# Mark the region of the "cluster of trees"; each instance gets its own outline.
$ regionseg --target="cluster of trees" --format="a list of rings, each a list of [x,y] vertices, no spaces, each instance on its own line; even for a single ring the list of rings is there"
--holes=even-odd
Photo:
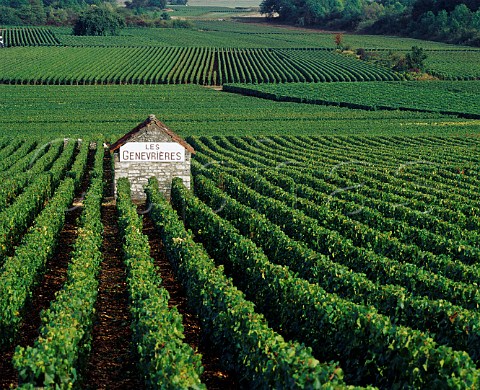
[[[406,35],[421,38],[425,38],[453,43],[459,43],[480,46],[480,1],[476,0],[418,0],[411,8],[400,14],[396,15],[390,15],[379,19],[376,23],[371,26],[371,32],[380,33],[385,33],[400,32]]]
[[[106,35],[117,34],[120,28],[131,25],[160,27],[189,27],[189,23],[174,21],[169,21],[170,17],[168,13],[161,11],[167,6],[167,0],[130,0],[125,3],[126,7],[119,8],[115,0],[0,0],[0,25],[41,25],[74,26],[74,33],[78,35]],[[186,4],[187,0],[171,0],[176,4]]]
[[[413,46],[410,52],[402,54],[391,51],[386,53],[367,51],[362,48],[357,49],[356,54],[362,60],[369,62],[377,63],[383,66],[388,67],[398,72],[404,72],[406,77],[411,77],[415,73],[420,74],[425,71],[425,63],[427,56],[423,48]]]
[[[0,0],[0,24],[7,25],[72,25],[82,11],[92,5],[96,5],[100,6],[106,2],[102,0]],[[112,0],[113,5],[116,0]]]
[[[263,0],[260,11],[270,17],[275,17],[286,22],[301,25],[317,25],[328,28],[354,30],[375,33],[401,34],[410,36],[447,41],[454,43],[463,43],[475,45],[480,45],[480,0],[475,0]]]
[[[383,15],[397,13],[404,10],[412,0],[264,0],[261,4],[261,12],[271,17],[277,17],[281,20],[295,23],[301,25],[325,25],[330,27],[355,29],[369,23],[371,24]]]
[[[132,9],[136,10],[138,12],[142,12],[149,9],[153,8],[164,9],[167,5],[167,0],[129,0],[125,2],[126,7]],[[168,3],[174,5],[186,5],[188,0],[169,0]]]
[[[86,35],[95,36],[118,35],[119,31],[126,26],[125,19],[118,14],[113,7],[104,5],[105,6],[93,6],[81,14],[79,16],[74,25],[73,30],[74,35]]]

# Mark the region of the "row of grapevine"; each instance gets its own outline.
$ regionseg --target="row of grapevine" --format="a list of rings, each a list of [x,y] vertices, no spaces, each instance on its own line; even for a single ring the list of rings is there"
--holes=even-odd
[[[436,213],[446,219],[454,220],[470,230],[476,229],[475,221],[464,219],[475,215],[470,208],[463,204],[459,204],[459,210],[454,210],[444,207],[447,200],[452,197],[468,204],[475,189],[475,167],[478,162],[474,153],[468,154],[467,145],[442,145],[441,141],[402,152],[401,156],[403,161],[399,161],[399,154],[393,150],[393,145],[383,145],[370,139],[358,141],[354,138],[346,139],[339,137],[314,138],[310,139],[303,138],[273,137],[270,142],[276,143],[276,158],[290,158],[292,151],[303,152],[299,164],[292,164],[292,167],[315,168],[309,162],[309,158],[321,158],[323,163],[329,164],[331,168],[330,177],[335,180],[340,179],[340,175],[362,182],[366,182],[374,188],[393,192],[391,188],[383,188],[391,184],[404,187],[402,194],[395,195],[408,198],[409,207],[424,211],[434,205]],[[260,148],[260,153],[271,158],[271,154],[264,143],[258,142],[251,136],[242,140],[229,138],[242,148],[255,152]],[[431,148],[435,148],[435,154],[422,161],[418,161],[418,151],[429,153]],[[373,148],[384,156],[380,166],[370,150]],[[357,161],[341,165],[355,150]],[[443,194],[444,190],[453,192],[445,199]],[[397,199],[399,203],[406,199]],[[463,218],[458,212],[464,213]],[[309,148],[308,155],[305,148]],[[421,141],[427,143],[427,139]],[[351,169],[354,164],[355,170]]]
[[[45,46],[60,45],[58,40],[50,29],[39,27],[15,27],[13,28],[7,28],[2,31],[3,33],[4,43],[5,47],[26,46]]]
[[[283,231],[293,239],[305,242],[311,249],[332,257],[336,261],[356,271],[365,273],[369,279],[382,284],[398,284],[413,293],[427,296],[433,299],[446,299],[453,303],[474,310],[480,306],[480,296],[473,282],[455,282],[447,277],[436,274],[421,266],[417,266],[408,262],[404,262],[399,259],[379,255],[369,248],[358,247],[338,232],[334,226],[325,227],[315,219],[306,215],[295,207],[259,193],[228,174],[224,173],[222,177],[226,192],[238,200],[264,214],[274,223],[282,227]],[[259,186],[254,186],[258,190]]]
[[[101,204],[103,196],[103,148],[98,147],[96,151],[89,189],[83,203],[83,209],[80,220],[80,232],[74,246],[73,255],[68,267],[67,276],[67,281],[47,310],[42,313],[42,325],[39,336],[35,341],[34,345],[26,348],[17,347],[13,361],[19,373],[19,388],[31,388],[35,386],[44,386],[48,388],[68,388],[81,382],[79,362],[87,355],[90,349],[91,331],[94,319],[94,310],[98,289],[98,282],[97,278],[102,258],[101,252],[103,227],[101,220]],[[79,165],[84,165],[87,161],[83,158],[79,160]],[[85,167],[80,167],[76,172],[81,173]]]
[[[295,179],[295,184],[313,184],[315,188],[323,188],[322,193],[324,198],[328,197],[337,190],[339,185],[343,188],[353,188],[356,183],[362,183],[362,194],[353,194],[358,203],[357,207],[367,207],[372,206],[380,211],[384,212],[385,216],[411,220],[413,227],[421,229],[430,229],[438,236],[454,239],[462,243],[462,251],[456,247],[447,249],[446,253],[470,264],[476,262],[480,252],[471,247],[472,243],[478,242],[479,217],[475,213],[475,204],[468,200],[474,198],[475,186],[468,192],[467,197],[460,200],[461,204],[458,211],[446,208],[444,204],[435,205],[437,198],[426,197],[427,202],[418,199],[420,196],[416,190],[411,193],[405,188],[400,196],[394,193],[399,186],[405,187],[405,181],[410,183],[415,180],[411,178],[403,181],[384,172],[380,173],[362,165],[355,168],[355,172],[350,172],[347,180],[338,176],[338,169],[334,178],[330,173],[325,173],[320,170],[303,166],[296,168],[294,164],[289,164],[288,168],[276,169],[277,173],[286,174]],[[287,142],[288,147],[277,146],[274,154],[264,148],[264,143],[247,144],[253,140],[251,138],[245,142],[237,138],[230,138],[235,145],[229,146],[241,148],[244,156],[250,155],[254,164],[263,161],[267,164],[279,164],[274,160],[280,156],[288,158],[297,147]],[[336,157],[337,152],[332,151],[326,155],[324,149],[320,155],[323,161]],[[341,194],[336,197],[342,199],[349,198],[349,194]],[[222,146],[228,151],[229,145],[223,141]],[[287,183],[286,187],[291,191],[291,183]],[[394,205],[403,204],[400,209]],[[323,200],[329,204],[329,199]],[[430,210],[427,215],[424,210]],[[454,187],[446,190],[453,191]]]
[[[339,194],[338,199],[355,200],[360,204],[380,210],[386,217],[408,220],[412,226],[430,231],[440,236],[455,240],[465,246],[464,250],[450,250],[449,254],[457,256],[467,263],[475,262],[476,254],[463,252],[470,252],[469,246],[478,241],[478,229],[479,219],[474,200],[476,191],[475,185],[458,180],[448,186],[445,179],[436,175],[430,179],[431,183],[427,187],[427,192],[429,186],[439,188],[443,187],[442,192],[438,191],[435,197],[424,195],[424,202],[418,192],[424,188],[409,184],[424,179],[426,173],[414,168],[412,174],[400,174],[390,175],[383,172],[381,174],[370,167],[357,167],[354,172],[338,176],[333,180],[329,175],[313,169],[306,180],[300,181],[319,189],[323,188],[323,193],[331,194],[336,188],[352,186],[356,183],[363,183],[362,189],[355,194],[349,193]],[[396,189],[400,186],[405,187],[401,194],[396,194]],[[456,204],[455,209],[451,210],[449,206]],[[336,152],[332,152],[329,157],[334,156]],[[329,183],[324,182],[329,178]],[[460,187],[466,186],[465,190]]]
[[[31,151],[22,157],[17,158],[15,162],[6,170],[0,174],[0,179],[4,181],[4,185],[0,190],[0,211],[2,211],[21,193],[25,191],[30,183],[43,173],[48,171],[61,152],[63,143],[59,143],[51,144],[47,143],[43,147],[39,147]]]
[[[223,89],[227,91],[279,101],[287,101],[323,105],[331,105],[369,110],[406,110],[424,112],[436,112],[476,119],[480,118],[480,113],[477,102],[479,98],[478,89],[479,81],[463,82],[437,82],[420,83],[410,82],[390,82],[346,83],[333,85],[314,83],[293,83],[285,85],[264,84],[260,85],[225,85]],[[333,76],[339,77],[342,73],[338,70],[332,72]],[[356,77],[352,80],[331,80],[334,81],[360,81],[360,77]],[[301,60],[302,66],[306,69],[309,62]],[[350,66],[348,67],[353,73],[356,69]],[[315,81],[327,81],[325,80],[311,80]],[[471,90],[476,86],[476,91]]]
[[[45,168],[51,168],[48,173],[41,174],[35,177],[31,185],[26,188],[15,200],[13,204],[2,211],[0,230],[0,266],[3,262],[5,257],[16,243],[35,216],[43,209],[44,203],[51,195],[73,160],[76,143],[70,142],[66,147],[61,156],[54,163],[46,159],[42,161],[48,164]],[[62,148],[52,148],[52,152],[45,156],[55,159]],[[23,185],[24,175],[17,180]],[[41,161],[36,167],[42,167]],[[3,192],[7,196],[10,194]],[[18,188],[19,191],[24,188]]]
[[[394,185],[383,184],[378,190],[370,189],[376,186],[369,177],[348,181],[338,176],[341,172],[340,166],[351,158],[351,153],[361,154],[359,148],[353,145],[339,147],[339,138],[327,149],[323,140],[318,153],[310,151],[311,156],[294,171],[295,164],[291,162],[292,152],[298,160],[307,153],[307,144],[303,145],[301,140],[296,140],[296,144],[284,138],[271,138],[269,143],[255,142],[249,151],[244,141],[242,151],[242,163],[258,169],[263,164],[295,178],[296,190],[301,191],[301,184],[306,184],[321,192],[313,199],[320,200],[328,205],[334,205],[343,200],[355,202],[349,211],[351,218],[357,220],[364,217],[364,213],[355,213],[354,210],[379,211],[385,215],[376,222],[387,224],[391,221],[407,219],[411,222],[408,228],[413,234],[407,234],[401,225],[394,229],[390,227],[384,231],[403,231],[399,238],[408,243],[412,240],[421,242],[436,237],[432,242],[441,244],[431,244],[426,248],[446,248],[442,252],[468,263],[476,260],[479,252],[471,247],[472,243],[477,242],[475,227],[478,223],[478,217],[475,213],[474,190],[469,190],[462,198],[454,197],[452,200],[462,212],[441,212],[447,208],[442,203],[437,207],[427,204],[422,207],[422,203],[413,198],[419,198],[418,189],[407,199],[403,197],[410,192],[403,187],[415,180],[412,176],[402,181],[395,177],[392,178]],[[236,147],[223,138],[216,141],[222,153],[217,157],[221,159],[224,153],[233,157],[238,155],[237,147],[242,143],[239,139],[234,140]],[[329,162],[333,157],[332,166],[339,168],[332,177],[333,169],[327,170],[310,167],[308,161],[317,161],[321,159],[322,163]],[[356,162],[354,172],[347,175],[356,175],[364,170],[374,173],[376,169]],[[450,187],[445,189],[443,198],[449,198],[458,188]],[[339,188],[358,188],[358,182],[363,184],[357,191],[340,191]],[[446,238],[456,240],[461,246],[446,242]],[[400,185],[403,189],[401,198],[395,194]],[[380,176],[384,178],[389,176],[382,170]],[[434,178],[431,183],[438,186],[438,179]],[[439,214],[439,218],[431,214],[432,210]],[[276,144],[275,153],[271,153],[273,144]],[[450,222],[443,220],[450,213]],[[301,175],[306,170],[310,171],[309,175]],[[432,232],[425,230],[425,227],[433,228]],[[462,229],[462,221],[466,222]],[[465,230],[473,227],[473,231]],[[215,143],[210,145],[215,149]],[[345,152],[345,159],[341,157]],[[427,209],[431,213],[424,213]],[[310,149],[317,148],[312,145]],[[428,201],[434,202],[435,198]],[[253,142],[251,138],[247,142]],[[423,175],[417,175],[417,179]]]
[[[151,215],[162,237],[167,255],[173,266],[178,278],[184,286],[190,303],[197,313],[207,334],[214,345],[221,352],[223,365],[240,373],[250,388],[317,388],[322,386],[342,387],[342,372],[333,364],[320,364],[311,354],[310,349],[298,343],[285,341],[283,337],[269,328],[263,316],[255,313],[253,303],[244,299],[244,294],[233,286],[231,280],[226,277],[221,268],[217,268],[202,246],[194,242],[191,234],[186,231],[183,224],[169,204],[160,194],[155,180],[150,180],[147,189],[148,203],[152,206]]]
[[[357,305],[326,292],[318,284],[311,284],[295,276],[288,269],[271,263],[260,248],[256,247],[250,240],[242,236],[226,221],[221,219],[215,212],[192,195],[179,179],[174,179],[172,186],[172,203],[184,220],[186,225],[205,246],[212,257],[221,263],[236,283],[266,316],[270,324],[290,337],[297,339],[311,346],[316,357],[325,360],[338,359],[347,379],[358,384],[371,384],[389,388],[394,385],[407,386],[419,388],[434,381],[442,386],[458,386],[467,388],[478,382],[480,373],[467,353],[436,345],[429,334],[392,324],[388,318],[377,313],[374,309]],[[428,360],[427,367],[423,365]]]
[[[171,84],[194,83],[205,85],[217,85],[236,82],[259,83],[309,82],[330,81],[354,81],[399,80],[398,76],[393,72],[372,66],[355,59],[344,59],[340,54],[324,50],[295,50],[188,47],[106,48],[89,47],[85,48],[68,47],[58,48],[38,48],[32,53],[28,51],[33,61],[24,61],[25,49],[19,48],[6,51],[6,55],[1,65],[0,84],[59,84],[63,85],[80,84]],[[304,51],[309,60],[293,60]]]
[[[387,81],[400,80],[399,76],[385,68],[374,66],[350,57],[340,55],[331,51],[301,50],[278,50],[278,56],[287,62],[306,71],[308,75],[313,75],[313,80],[307,78],[303,81],[307,82],[312,81],[316,82],[331,81],[341,81],[345,82],[352,81]]]
[[[131,305],[133,337],[139,357],[139,367],[148,388],[188,388],[205,389],[199,378],[203,369],[200,356],[196,354],[189,345],[183,342],[183,332],[182,319],[176,308],[169,308],[169,293],[161,285],[161,279],[150,255],[150,247],[148,241],[148,237],[142,234],[143,219],[137,214],[137,207],[131,202],[130,182],[125,178],[118,180],[118,191],[117,206],[119,213],[119,222],[121,234],[123,238],[124,259],[127,266],[127,280],[129,288]]]
[[[13,139],[11,143],[8,144],[0,150],[1,167],[3,172],[5,170],[15,162],[17,158],[16,153],[17,151],[20,155],[22,152],[22,147],[24,148],[26,144],[27,149],[29,143],[23,143],[20,139]],[[32,142],[30,145],[34,144]]]
[[[70,170],[69,165],[64,161],[53,166],[47,176],[52,182],[57,183],[53,188],[57,187],[52,197],[34,221],[33,225],[23,237],[13,256],[6,259],[0,271],[0,312],[2,316],[0,320],[0,345],[10,344],[14,339],[23,317],[26,303],[30,296],[34,287],[39,281],[42,274],[45,270],[45,264],[54,251],[56,246],[58,237],[65,221],[65,212],[72,202],[75,190],[80,184],[85,169],[87,153],[80,152]],[[68,170],[71,174],[67,178],[59,182]],[[83,144],[83,149],[88,149],[88,145]],[[65,160],[61,158],[57,161]]]
[[[351,238],[358,243],[361,241],[367,250],[372,251],[372,247],[376,251],[390,256],[394,253],[388,253],[389,251],[381,247],[380,243],[382,242],[390,248],[396,248],[397,254],[401,257],[414,255],[418,256],[418,264],[422,265],[425,260],[435,271],[458,280],[462,280],[469,283],[478,279],[478,273],[474,267],[466,266],[456,261],[449,260],[447,256],[436,257],[429,253],[421,250],[410,245],[407,246],[408,240],[407,236],[403,237],[405,244],[402,244],[398,242],[391,242],[390,235],[392,234],[392,230],[385,230],[385,237],[381,230],[377,232],[370,230],[368,234],[376,239],[371,242],[360,236],[366,232],[361,229],[369,229],[365,226],[364,228],[358,226],[359,231],[356,230],[354,222],[349,222],[349,218],[353,219],[356,220],[363,217],[364,213],[360,211],[351,215],[346,214],[350,217],[348,218],[343,218],[343,216],[332,214],[332,218],[339,223],[343,220],[341,230],[348,233]],[[318,220],[325,224],[324,220],[323,213],[318,214],[322,209],[314,204],[309,205],[309,200],[303,201],[299,198],[290,196],[289,193],[297,188],[292,180],[285,176],[284,183],[285,181],[284,187],[287,191],[287,193],[280,194],[281,197],[290,197],[289,204],[291,204],[295,207],[303,207],[302,205],[309,206],[305,208],[306,212],[313,216],[319,217]],[[250,164],[258,169],[260,163],[262,158],[257,154],[248,159],[245,152],[243,152],[241,158],[238,152],[231,154],[231,160],[227,160],[233,164],[240,162],[242,164]],[[459,258],[464,259],[469,256],[472,260],[476,255],[478,259],[478,249],[462,245],[462,252],[465,251]],[[252,187],[263,192],[267,190],[266,182],[262,182],[260,176],[258,179],[254,176],[250,175],[250,182],[254,183]],[[325,204],[328,208],[332,204],[337,203],[335,199],[331,199],[331,195],[334,189],[336,189],[334,185],[332,190],[327,192],[321,202],[316,202]],[[229,153],[224,148],[220,148],[223,153],[215,154],[209,153],[215,158],[222,159],[224,162]],[[378,218],[373,219],[377,224],[393,220],[384,217]],[[363,205],[359,203],[347,211],[363,210]],[[267,196],[275,196],[275,191],[266,191]],[[262,169],[260,175],[266,176],[268,179],[267,171]],[[450,242],[453,253],[453,248],[458,248],[454,242]],[[273,175],[273,177],[281,175],[281,169]],[[204,163],[210,165],[213,163],[207,159]],[[365,210],[365,215],[369,216],[370,210]],[[272,158],[268,161],[277,164]],[[345,223],[352,228],[350,229],[343,225]],[[401,227],[405,226],[405,224],[400,222]],[[197,143],[197,147],[201,148],[202,146]],[[308,172],[303,176],[309,177]],[[367,224],[371,222],[367,219],[366,221]],[[403,267],[411,267],[411,265],[407,265]],[[467,304],[468,299],[463,301]],[[268,174],[272,177],[272,172]],[[379,234],[378,238],[376,238],[376,234]],[[244,170],[243,166],[240,170]],[[370,269],[373,265],[369,265]],[[276,185],[278,185],[277,180]],[[428,282],[428,277],[426,281]]]
[[[478,361],[480,357],[479,340],[480,340],[479,315],[476,311],[470,311],[441,300],[432,300],[411,294],[400,286],[377,284],[366,278],[364,274],[353,272],[347,267],[335,262],[329,257],[314,251],[302,242],[293,240],[284,233],[281,229],[255,210],[242,204],[229,196],[215,185],[215,182],[197,172],[194,180],[195,194],[221,217],[230,221],[245,237],[249,237],[264,250],[270,261],[288,267],[310,282],[318,284],[328,292],[337,294],[343,298],[362,305],[373,306],[381,313],[389,316],[392,322],[430,332],[438,343],[448,345],[455,349],[467,351],[474,361]],[[456,316],[455,321],[450,321],[455,312]]]

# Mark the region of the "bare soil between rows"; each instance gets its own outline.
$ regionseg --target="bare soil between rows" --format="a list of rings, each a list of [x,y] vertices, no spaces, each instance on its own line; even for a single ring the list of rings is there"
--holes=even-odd
[[[188,303],[185,291],[182,286],[176,279],[171,265],[166,256],[162,240],[151,219],[148,214],[144,214],[146,208],[144,204],[140,204],[138,209],[143,216],[143,233],[149,237],[151,251],[151,255],[162,279],[162,285],[170,294],[169,307],[176,306],[183,319],[184,333],[185,337],[184,341],[188,344],[196,351],[202,355],[202,363],[204,371],[200,380],[210,389],[218,390],[229,389],[235,389],[239,388],[239,381],[236,374],[223,369],[221,365],[221,358],[206,336],[202,331],[200,321],[188,306]]]

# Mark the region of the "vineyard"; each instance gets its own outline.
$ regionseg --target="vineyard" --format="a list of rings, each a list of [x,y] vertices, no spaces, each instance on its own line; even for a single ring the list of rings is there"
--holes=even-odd
[[[54,47],[50,48],[39,48],[33,52],[28,48],[17,48],[6,51],[0,70],[0,83],[11,84],[65,84],[69,85],[88,84],[175,84],[192,83],[204,85],[218,85],[229,82],[266,83],[271,82],[276,83],[293,81],[300,82],[335,81],[400,80],[399,76],[389,70],[378,67],[328,51],[306,51],[263,49],[235,49],[182,47],[146,48],[81,48]],[[23,60],[29,52],[30,61]]]
[[[341,54],[334,51],[332,34],[312,32],[307,30],[289,31],[277,27],[261,26],[252,27],[247,23],[229,23],[214,21],[197,20],[191,29],[168,28],[128,28],[118,36],[73,36],[70,28],[60,27],[5,28],[5,43],[9,50],[2,52],[3,61],[0,65],[0,84],[60,84],[64,85],[93,84],[177,84],[190,83],[204,85],[221,85],[225,83],[278,83],[301,82],[368,81],[386,81],[399,80],[403,77],[388,69],[357,59],[353,53],[356,48],[364,48],[375,52],[396,51],[405,53],[413,45],[420,45],[428,51],[426,66],[429,73],[438,78],[452,80],[475,80],[480,78],[480,50],[417,40],[382,37],[345,35],[345,44],[353,50],[350,55]]]
[[[9,136],[13,130],[20,135],[43,136],[47,133],[53,137],[95,138],[113,141],[138,124],[138,120],[147,112],[161,112],[163,122],[183,136],[196,135],[255,135],[259,136],[278,135],[329,135],[333,133],[347,135],[417,135],[421,134],[458,136],[478,133],[480,121],[433,113],[425,113],[413,111],[383,110],[369,111],[343,107],[281,102],[216,91],[196,85],[108,85],[86,86],[0,85],[0,95],[4,96],[0,121],[0,135]],[[19,122],[19,111],[22,115]]]
[[[110,157],[97,142],[25,140],[0,138],[3,185],[0,195],[1,230],[0,277],[0,342],[2,386],[19,381],[21,388],[72,384],[88,388],[103,375],[96,314],[110,290],[101,287],[112,256],[118,256],[124,286],[126,327],[131,328],[131,344],[125,343],[126,353],[110,376],[117,375],[128,364],[120,379],[133,387],[224,388],[233,385],[251,388],[306,388],[359,386],[428,388],[432,382],[441,387],[476,388],[480,381],[479,255],[480,210],[478,201],[480,140],[474,137],[289,136],[251,137],[188,137],[197,152],[192,165],[194,192],[189,192],[178,178],[173,181],[171,205],[164,200],[154,179],[147,186],[148,207],[131,203],[129,180],[119,180],[117,205],[111,202]],[[173,277],[180,285],[188,305],[178,308],[169,304],[174,294],[160,260],[169,262]],[[210,347],[194,342],[186,333],[190,316],[198,318],[197,326]],[[109,232],[118,228],[119,253],[114,254]],[[66,251],[66,227],[75,233]],[[67,257],[61,265],[55,262],[61,252]],[[212,355],[222,362],[212,370]],[[106,331],[117,333],[112,321]],[[37,317],[30,332],[26,328]]]
[[[420,84],[413,82],[392,83],[382,82],[373,83],[311,84],[296,84],[292,83],[279,85],[268,84],[255,86],[251,85],[224,85],[224,91],[233,92],[280,101],[293,101],[303,103],[333,105],[370,110],[411,110],[429,112],[437,112],[469,118],[480,119],[480,108],[478,104],[480,97],[480,82],[476,81],[468,82],[424,82]]]
[[[17,28],[8,28],[3,30],[3,34],[4,42],[5,47],[26,46],[48,46],[57,45],[60,43],[51,30],[46,28],[41,28],[33,27],[27,28],[19,27]]]
[[[0,50],[0,180],[0,388],[28,389],[459,389],[480,389],[480,106],[480,49],[399,37],[341,34],[343,51],[335,47],[335,33],[245,19],[251,0],[243,0],[236,9],[194,0],[187,6],[171,6],[170,15],[188,19],[187,28],[124,28],[118,36],[73,36],[71,27],[1,27],[6,47]],[[146,177],[145,201],[131,200],[137,187],[124,177],[114,181],[114,163],[109,147],[152,112],[196,149],[191,161],[191,190],[175,177],[168,200],[161,194],[158,180]],[[425,49],[427,74],[397,73],[378,62],[361,61],[355,50],[362,48],[370,55],[402,56],[414,46]]]

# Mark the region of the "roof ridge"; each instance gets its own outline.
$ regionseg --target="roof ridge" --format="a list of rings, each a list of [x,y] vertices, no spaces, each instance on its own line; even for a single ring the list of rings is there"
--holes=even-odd
[[[150,114],[147,119],[138,125],[115,142],[110,146],[110,151],[112,152],[116,150],[126,143],[126,142],[141,130],[153,124],[157,126],[161,130],[167,134],[173,141],[178,143],[184,147],[188,151],[193,154],[195,154],[194,148],[186,142],[183,138],[178,135],[172,130],[170,129],[153,114]]]

